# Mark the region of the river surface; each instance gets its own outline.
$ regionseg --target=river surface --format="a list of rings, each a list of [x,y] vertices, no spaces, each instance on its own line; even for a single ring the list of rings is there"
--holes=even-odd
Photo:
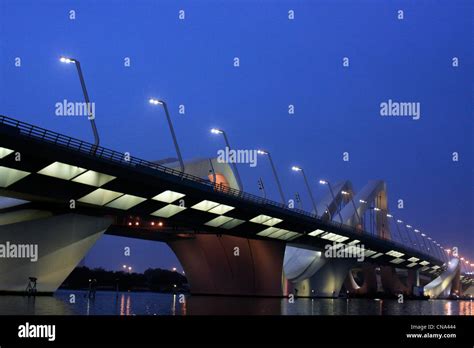
[[[0,315],[151,315],[474,315],[474,301],[430,300],[408,300],[401,304],[394,300],[344,299],[309,299],[299,298],[290,304],[288,299],[270,298],[249,298],[179,295],[144,292],[115,292],[101,291],[96,293],[95,299],[89,299],[86,291],[59,290],[52,296],[27,297],[23,296],[0,296]]]

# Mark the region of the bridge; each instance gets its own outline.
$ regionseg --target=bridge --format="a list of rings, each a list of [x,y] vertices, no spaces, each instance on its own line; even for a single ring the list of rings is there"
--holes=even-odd
[[[419,233],[406,231],[409,227],[395,219],[388,211],[386,189],[384,181],[372,181],[355,195],[350,182],[343,182],[336,185],[331,196],[321,200],[319,210],[309,212],[241,191],[234,172],[229,164],[210,159],[187,162],[185,172],[177,170],[179,163],[160,163],[147,161],[0,115],[0,242],[12,245],[38,245],[38,260],[34,262],[27,258],[13,257],[0,259],[0,291],[23,292],[30,277],[37,278],[37,291],[48,293],[56,290],[102,234],[107,234],[165,242],[175,252],[185,271],[193,294],[249,295],[254,296],[282,296],[295,292],[300,296],[337,297],[342,291],[357,295],[369,295],[378,292],[413,294],[417,289],[432,297],[459,295],[472,288],[472,275],[462,271],[462,261],[450,255],[436,242]]]

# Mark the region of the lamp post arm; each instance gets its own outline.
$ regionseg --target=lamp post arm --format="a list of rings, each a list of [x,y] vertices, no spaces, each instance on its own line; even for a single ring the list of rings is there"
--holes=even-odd
[[[95,148],[99,147],[100,140],[97,128],[95,122],[95,116],[91,111],[91,107],[90,102],[83,75],[80,62],[78,60],[74,60],[74,62],[76,66],[80,81],[84,97],[86,104],[88,116],[89,121],[90,120],[92,128],[95,141]]]
[[[172,123],[166,102],[162,101],[161,103],[164,109],[167,119],[170,130],[174,144],[178,158],[181,170],[181,172],[185,173],[185,168],[184,164],[179,147],[177,140]]]
[[[286,205],[286,201],[285,198],[281,185],[277,172],[275,167],[270,153],[268,152],[267,154],[270,162],[275,179],[277,183],[277,184],[281,199],[282,199],[282,203]]]
[[[239,186],[239,190],[242,191],[244,190],[243,185],[241,180],[240,175],[238,171],[237,165],[234,160],[234,162],[232,162],[232,166],[234,170],[236,179]],[[227,136],[225,132],[226,131],[221,131],[224,138],[226,144],[229,149],[230,151],[231,149],[231,147]]]

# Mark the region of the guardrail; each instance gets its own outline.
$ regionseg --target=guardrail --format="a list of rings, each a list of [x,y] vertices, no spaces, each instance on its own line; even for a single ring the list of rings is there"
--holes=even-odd
[[[0,115],[0,123],[18,129],[21,135],[47,142],[86,154],[101,159],[109,160],[122,165],[131,166],[139,166],[147,168],[176,176],[183,180],[188,180],[205,186],[222,193],[247,200],[264,205],[274,206],[283,209],[288,209],[286,205],[229,187],[223,189],[211,181],[158,164],[131,156],[126,156],[120,152],[99,146],[96,146],[90,143],[36,126],[4,116]],[[308,212],[297,209],[290,209],[292,211],[312,217],[317,218],[317,216]]]
[[[127,166],[144,167],[155,170],[178,177],[182,180],[188,180],[194,183],[197,183],[220,193],[245,200],[262,205],[271,206],[319,220],[323,223],[351,232],[361,232],[374,238],[381,240],[388,240],[348,225],[327,220],[322,220],[320,216],[300,209],[289,208],[284,204],[280,203],[229,187],[221,188],[223,187],[208,180],[158,164],[131,156],[126,156],[120,152],[99,146],[96,146],[90,143],[21,121],[6,116],[0,115],[0,123],[14,128],[22,135],[38,140],[44,141],[100,159]],[[391,242],[412,250],[418,253],[422,252],[391,239]]]

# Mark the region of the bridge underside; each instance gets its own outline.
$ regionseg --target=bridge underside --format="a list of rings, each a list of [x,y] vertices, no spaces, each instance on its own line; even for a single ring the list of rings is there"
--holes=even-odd
[[[252,296],[281,296],[293,293],[299,296],[318,297],[338,297],[342,288],[353,295],[370,296],[382,291],[388,294],[412,294],[413,285],[417,285],[416,270],[398,270],[391,266],[377,265],[370,263],[359,263],[353,259],[325,259],[320,251],[294,248],[280,241],[248,238],[226,235],[173,230],[156,233],[134,229],[133,237],[166,242],[176,254],[184,269],[193,294]],[[109,234],[130,237],[130,229],[116,224],[111,218],[90,215],[83,212],[69,213],[42,210],[27,204],[20,204],[19,206],[0,210],[0,239],[1,245],[38,245],[37,260],[31,261],[33,257],[3,257],[0,261],[0,291],[15,292],[25,292],[30,277],[37,277],[37,291],[45,293],[54,292],[104,232]],[[452,260],[447,271],[425,287],[425,293],[431,297],[445,297],[451,294],[461,294],[463,289],[459,280],[459,272],[454,269],[456,260]],[[285,253],[292,257],[285,261],[285,272],[283,268]],[[292,281],[285,284],[282,278]],[[355,268],[360,272],[354,277]]]

